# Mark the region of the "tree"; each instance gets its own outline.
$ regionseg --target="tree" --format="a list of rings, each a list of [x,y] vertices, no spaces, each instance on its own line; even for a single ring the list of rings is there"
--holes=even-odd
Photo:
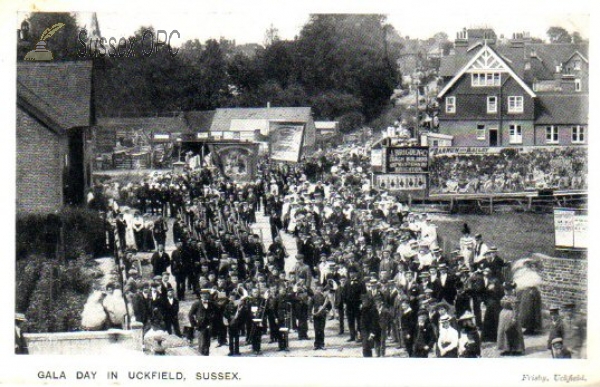
[[[581,35],[578,31],[574,31],[572,34],[572,42],[576,44],[579,44],[583,42],[583,39]]]
[[[272,24],[271,23],[268,29],[267,29],[265,33],[264,44],[265,47],[268,47],[274,43],[280,41],[279,30]]]
[[[369,118],[375,117],[387,103],[400,77],[395,66],[397,53],[391,51],[388,42],[388,31],[385,24],[385,15],[311,15],[310,21],[303,27],[295,46],[298,59],[299,80],[310,94],[315,95],[330,90],[334,90],[350,94],[358,98],[362,106],[363,113]]]
[[[79,29],[74,14],[58,12],[33,12],[25,21],[29,26],[29,33],[27,39],[29,44],[23,44],[18,46],[18,60],[22,60],[29,50],[34,50],[44,30],[58,23],[64,23],[64,27],[57,31],[47,42],[47,47],[53,54],[54,61],[75,60],[81,59],[77,53]]]
[[[550,41],[550,43],[571,43],[571,37],[568,31],[562,27],[556,26],[552,26],[547,30],[547,34]]]
[[[288,84],[296,82],[298,72],[296,68],[295,47],[295,42],[285,41],[275,41],[264,49],[257,52],[257,59],[265,77],[270,80],[277,81],[284,89]]]

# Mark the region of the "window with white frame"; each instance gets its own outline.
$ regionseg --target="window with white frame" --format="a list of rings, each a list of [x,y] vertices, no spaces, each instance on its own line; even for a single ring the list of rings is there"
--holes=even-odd
[[[456,97],[452,96],[448,97],[446,97],[446,113],[456,113]]]
[[[572,127],[572,143],[584,143],[585,141],[585,128],[579,125]]]
[[[558,127],[554,126],[547,126],[546,129],[546,143],[549,144],[557,144],[559,143],[558,134]]]
[[[577,59],[575,60],[574,61],[574,70],[581,70],[581,60]]]
[[[523,96],[509,96],[508,99],[508,113],[523,113],[524,109],[523,98]]]
[[[480,87],[501,86],[501,73],[471,73],[471,85],[474,87]]]
[[[521,125],[513,124],[512,123],[509,127],[509,131],[510,137],[509,142],[510,140],[510,144],[522,144],[522,129]]]
[[[579,92],[580,90],[581,92],[581,79],[576,79],[574,80],[575,86],[575,91]]]
[[[486,129],[485,125],[481,124],[478,124],[477,127],[477,140],[485,140],[486,138]]]
[[[487,99],[487,113],[497,113],[497,97],[495,96],[488,96]]]

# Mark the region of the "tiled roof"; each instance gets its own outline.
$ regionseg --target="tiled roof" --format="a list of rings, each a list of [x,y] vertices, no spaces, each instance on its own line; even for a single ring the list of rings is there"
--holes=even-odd
[[[588,124],[589,96],[584,94],[542,94],[538,96],[538,103],[536,105],[536,117],[535,124],[545,125],[556,124]]]
[[[41,63],[37,62],[18,62],[17,64],[17,93],[24,88],[35,95],[38,103],[50,107],[53,112],[53,120],[66,129],[73,127],[81,127],[90,126],[92,122],[91,112],[92,94],[92,61],[56,62]]]
[[[212,132],[228,131],[230,129],[231,121],[235,119],[259,119],[270,120],[291,121],[306,122],[310,120],[311,116],[311,107],[271,107],[269,108],[223,108],[217,109],[213,118],[211,128]]]
[[[188,126],[182,114],[177,116],[162,117],[99,117],[97,120],[97,126],[101,127],[112,128],[143,129],[148,132],[163,133],[182,133],[188,131]]]
[[[588,60],[588,44],[556,43],[551,44],[541,43],[534,43],[526,42],[523,47],[513,47],[509,44],[503,45],[497,45],[492,48],[507,61],[516,74],[523,78],[526,82],[531,83],[535,77],[537,80],[552,79],[556,66],[569,60],[575,52],[579,52]],[[472,50],[468,53],[458,52],[453,55],[442,58],[440,66],[439,75],[443,77],[453,77],[467,63],[478,50]],[[525,70],[527,61],[532,65],[530,70]],[[532,59],[532,53],[535,55]]]

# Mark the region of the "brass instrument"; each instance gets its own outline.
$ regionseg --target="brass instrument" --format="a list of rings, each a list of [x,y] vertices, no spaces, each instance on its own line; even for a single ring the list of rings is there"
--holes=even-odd
[[[239,301],[239,303],[237,307],[236,312],[231,320],[232,325],[233,324],[236,324],[239,318],[240,313],[245,306],[245,304],[246,296],[242,296]]]
[[[257,306],[252,305],[250,309],[251,309],[252,319],[253,323],[262,328],[263,324],[264,315],[266,311],[266,304],[267,300],[259,296]]]

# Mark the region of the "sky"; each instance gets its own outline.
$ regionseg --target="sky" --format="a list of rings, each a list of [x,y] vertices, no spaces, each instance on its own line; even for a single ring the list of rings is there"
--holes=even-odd
[[[579,1],[571,1],[567,7],[564,2],[550,1],[504,0],[501,8],[491,6],[480,1],[468,0],[445,2],[431,1],[427,2],[374,2],[374,6],[365,6],[365,2],[345,2],[343,6],[326,6],[312,1],[302,2],[252,2],[252,7],[245,2],[229,5],[198,7],[194,9],[174,4],[168,8],[164,5],[158,9],[143,3],[133,9],[129,6],[107,7],[103,6],[64,8],[81,11],[78,17],[79,23],[83,26],[90,23],[92,11],[97,13],[102,35],[108,38],[128,37],[141,26],[152,25],[155,29],[168,31],[177,30],[182,37],[171,42],[176,46],[191,38],[203,41],[213,38],[235,39],[237,44],[250,43],[263,43],[266,30],[272,25],[277,28],[282,39],[292,39],[297,35],[312,13],[382,13],[387,15],[389,23],[403,36],[425,39],[440,31],[446,32],[452,40],[461,28],[486,26],[494,28],[498,35],[510,36],[515,32],[530,32],[533,37],[546,38],[546,30],[551,26],[561,26],[570,32],[579,31],[584,38],[589,38],[589,10]],[[17,20],[18,25],[26,13],[22,13]],[[324,5],[331,4],[324,0]]]

